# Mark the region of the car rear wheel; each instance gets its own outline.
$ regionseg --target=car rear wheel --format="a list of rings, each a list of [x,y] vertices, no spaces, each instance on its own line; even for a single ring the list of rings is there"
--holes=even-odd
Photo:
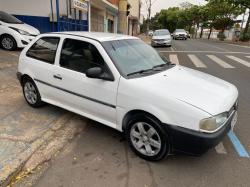
[[[42,106],[44,104],[41,100],[41,97],[39,92],[33,80],[29,78],[27,78],[23,81],[22,86],[23,90],[23,94],[27,103],[31,106],[35,108]]]
[[[127,126],[126,133],[126,137],[131,148],[138,156],[146,160],[153,161],[157,161],[163,159],[169,152],[169,144],[168,137],[166,133],[160,123],[149,115],[141,114],[137,114],[139,115],[133,116],[133,117],[129,122]]]
[[[11,51],[16,49],[17,47],[16,41],[15,40],[12,36],[8,35],[5,35],[1,37],[0,40],[1,45],[3,48],[3,49]]]

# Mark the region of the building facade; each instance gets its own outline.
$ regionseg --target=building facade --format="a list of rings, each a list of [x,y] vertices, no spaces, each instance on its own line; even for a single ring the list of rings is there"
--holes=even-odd
[[[70,31],[74,30],[89,31],[110,32],[115,33],[117,32],[118,16],[118,0],[20,0],[0,0],[0,10],[15,15],[16,17],[24,22],[33,26],[40,30],[41,33],[55,31]],[[79,5],[79,7],[74,5]]]
[[[128,0],[128,2],[131,8],[130,9],[130,14],[128,16],[128,35],[132,35],[134,36],[139,34],[140,32],[140,14],[141,4],[140,0]]]

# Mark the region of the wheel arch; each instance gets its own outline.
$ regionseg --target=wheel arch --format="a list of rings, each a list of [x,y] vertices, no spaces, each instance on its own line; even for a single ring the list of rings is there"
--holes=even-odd
[[[9,36],[13,38],[17,44],[16,38],[12,35],[7,33],[4,33],[0,35],[0,40],[5,36]]]
[[[149,112],[143,110],[137,109],[133,110],[132,110],[126,113],[122,121],[122,130],[124,131],[129,120],[130,119],[134,116],[138,114],[146,115],[150,117],[154,120],[158,122],[160,124],[162,124],[162,122],[154,115]]]
[[[0,35],[0,41],[1,41],[4,36],[8,36],[12,38],[13,38],[14,42],[14,44],[17,48],[18,46],[17,38],[15,36],[8,33],[4,33]],[[0,42],[0,46],[2,45]]]
[[[31,79],[34,83],[34,80],[27,74],[23,74],[22,76],[21,74],[20,81],[21,85],[23,85],[24,80],[27,79]]]

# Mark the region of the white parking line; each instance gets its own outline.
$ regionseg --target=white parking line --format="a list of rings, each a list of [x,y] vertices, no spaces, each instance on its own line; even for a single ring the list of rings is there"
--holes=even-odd
[[[234,68],[234,66],[232,66],[219,58],[217,56],[213,55],[207,55],[209,58],[224,68]]]
[[[170,61],[176,64],[179,64],[179,61],[177,55],[173,54],[170,54],[169,57]]]
[[[237,46],[237,47],[250,48],[250,46],[239,45],[235,44],[226,44],[228,45]]]
[[[227,154],[227,152],[222,142],[220,142],[215,148],[216,152],[219,154]]]
[[[248,67],[250,67],[250,63],[237,57],[229,55],[226,55],[227,57],[239,63]]]
[[[250,56],[245,56],[248,58],[250,58]]]
[[[199,58],[194,55],[188,55],[188,56],[195,66],[201,68],[206,68],[207,66],[202,62],[198,59]]]
[[[250,55],[250,52],[233,52],[235,51],[230,52],[214,51],[189,51],[191,50],[187,51],[177,51],[176,48],[174,48],[176,53],[207,53],[222,54],[237,54]],[[163,53],[171,53],[172,51],[163,50],[159,50],[158,52]]]

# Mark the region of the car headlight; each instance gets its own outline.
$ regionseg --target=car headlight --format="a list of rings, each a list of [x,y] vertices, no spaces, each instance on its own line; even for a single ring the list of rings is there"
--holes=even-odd
[[[218,129],[227,121],[228,117],[227,113],[226,112],[212,117],[210,118],[208,118],[201,120],[199,126],[201,131],[210,133],[213,132]]]
[[[27,32],[16,28],[10,27],[12,29],[18,32],[23,35],[29,35],[31,34]]]

